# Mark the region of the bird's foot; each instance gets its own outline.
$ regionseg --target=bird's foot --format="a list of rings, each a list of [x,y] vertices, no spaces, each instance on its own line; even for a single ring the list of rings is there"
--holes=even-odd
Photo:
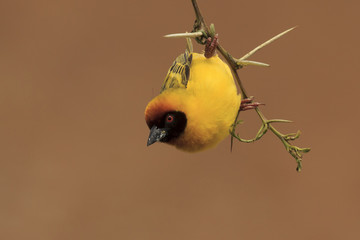
[[[209,37],[206,41],[205,50],[204,56],[207,58],[210,58],[215,55],[215,51],[218,45],[218,35],[217,33],[214,37],[214,38]]]
[[[265,105],[265,104],[257,102],[253,102],[253,97],[249,97],[251,98],[246,98],[241,101],[240,107],[240,111],[251,110],[249,109],[254,109],[261,105]]]

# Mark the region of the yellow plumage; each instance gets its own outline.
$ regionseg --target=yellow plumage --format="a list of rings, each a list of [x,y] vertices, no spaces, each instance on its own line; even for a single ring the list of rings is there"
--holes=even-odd
[[[186,52],[178,57],[169,71],[164,83],[160,94],[150,101],[145,111],[146,121],[150,129],[157,124],[157,129],[164,125],[163,122],[165,121],[165,127],[160,129],[165,129],[172,128],[166,122],[167,113],[178,112],[184,113],[186,117],[186,126],[182,133],[163,141],[176,146],[179,149],[192,152],[204,150],[215,146],[226,137],[239,109],[241,97],[238,93],[230,68],[216,55],[210,58],[206,58],[203,54],[193,53]],[[163,133],[166,130],[159,130],[159,135]]]

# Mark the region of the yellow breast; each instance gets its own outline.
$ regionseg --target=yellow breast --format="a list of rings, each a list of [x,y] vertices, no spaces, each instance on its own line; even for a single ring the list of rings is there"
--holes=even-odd
[[[193,53],[193,58],[190,70],[190,78],[186,89],[187,93],[186,113],[188,120],[188,124],[184,134],[177,142],[177,147],[188,151],[193,151],[204,150],[215,146],[229,134],[229,130],[234,121],[240,105],[241,97],[237,93],[237,89],[231,71],[228,66],[217,56],[210,58],[205,58],[203,54]]]

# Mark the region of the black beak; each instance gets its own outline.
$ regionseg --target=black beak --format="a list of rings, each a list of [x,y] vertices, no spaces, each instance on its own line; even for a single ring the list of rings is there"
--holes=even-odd
[[[163,140],[167,135],[167,131],[165,129],[159,128],[155,125],[151,128],[149,136],[147,143],[147,147],[148,146],[156,142]]]

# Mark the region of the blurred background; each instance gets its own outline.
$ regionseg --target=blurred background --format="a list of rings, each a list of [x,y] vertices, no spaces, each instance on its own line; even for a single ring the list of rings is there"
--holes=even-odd
[[[149,131],[144,120],[144,110],[149,100],[158,94],[165,75],[172,62],[185,48],[185,40],[162,38],[169,33],[191,31],[194,19],[191,1],[97,1],[91,0],[39,1],[2,0],[0,4],[0,239],[268,239],[360,239],[360,161],[358,152],[359,90],[359,49],[360,35],[357,27],[359,3],[355,1],[295,1],[275,0],[271,1],[199,0],[198,3],[208,24],[214,23],[221,43],[233,56],[240,57],[261,43],[288,28],[298,25],[296,29],[252,56],[251,60],[269,63],[270,68],[248,67],[240,70],[239,74],[249,94],[267,105],[261,108],[266,117],[290,119],[295,123],[275,125],[283,133],[302,131],[302,136],[294,144],[303,147],[311,147],[312,151],[304,156],[302,173],[295,172],[296,163],[276,137],[269,132],[260,142],[249,144],[236,142],[231,154],[229,137],[216,148],[196,154],[183,153],[166,144],[155,144],[148,148],[146,144]],[[245,123],[237,128],[242,137],[252,138],[261,124],[254,111],[240,114]],[[203,51],[203,46],[195,46],[196,51]]]

